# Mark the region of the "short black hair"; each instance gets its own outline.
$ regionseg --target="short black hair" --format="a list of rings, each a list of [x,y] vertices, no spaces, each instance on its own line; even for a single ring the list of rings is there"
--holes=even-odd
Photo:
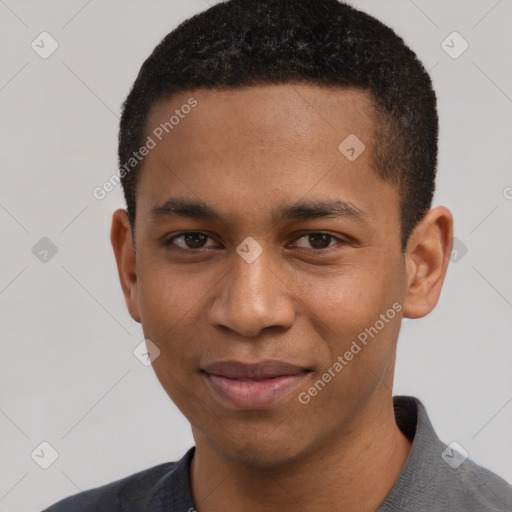
[[[145,141],[148,114],[154,104],[177,93],[199,89],[231,89],[251,86],[292,83],[345,88],[357,88],[368,92],[375,108],[375,131],[371,157],[372,167],[379,177],[397,186],[400,198],[401,232],[401,246],[404,251],[411,232],[430,208],[434,192],[437,161],[438,121],[436,98],[429,75],[415,54],[393,30],[371,16],[337,0],[232,0],[219,3],[183,22],[160,42],[143,64],[122,109],[118,150],[121,180],[133,234],[135,226],[137,176],[141,166],[137,161],[128,173],[126,164]]]

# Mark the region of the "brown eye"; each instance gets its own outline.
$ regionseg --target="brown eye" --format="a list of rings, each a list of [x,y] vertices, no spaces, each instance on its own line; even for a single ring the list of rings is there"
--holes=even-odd
[[[201,249],[209,246],[206,246],[206,243],[211,237],[203,233],[197,232],[189,232],[185,233],[182,233],[173,237],[164,244],[168,246],[175,245],[181,248],[190,250]]]
[[[313,248],[318,249],[322,249],[328,247],[333,237],[331,235],[323,234],[310,234],[312,235],[308,235],[310,244],[311,244]]]
[[[297,242],[301,241],[305,241],[306,245],[298,245],[299,247],[309,249],[320,250],[329,248],[336,244],[336,242],[343,242],[343,240],[328,233],[317,232],[313,233],[310,233],[303,236],[298,239]],[[334,241],[334,244],[330,243]]]
[[[184,236],[184,240],[187,246],[192,249],[197,249],[203,247],[203,246],[205,242],[208,237],[200,233],[191,233],[187,234],[182,236]]]

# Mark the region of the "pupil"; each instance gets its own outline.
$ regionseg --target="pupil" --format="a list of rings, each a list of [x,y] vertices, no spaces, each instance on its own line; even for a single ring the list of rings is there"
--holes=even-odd
[[[329,246],[331,235],[325,234],[312,234],[314,235],[309,235],[311,245],[315,248],[324,248]],[[313,240],[320,241],[320,244],[316,244]],[[322,243],[322,239],[323,241],[325,243]]]
[[[187,245],[191,248],[195,249],[196,248],[201,248],[204,243],[206,236],[200,233],[190,233],[185,235],[185,241]]]

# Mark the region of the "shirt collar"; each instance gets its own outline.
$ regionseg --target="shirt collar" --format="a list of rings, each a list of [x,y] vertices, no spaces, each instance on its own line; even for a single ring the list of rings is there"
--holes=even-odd
[[[436,473],[436,468],[443,469],[440,465],[445,464],[441,456],[445,446],[438,438],[428,417],[426,410],[421,401],[416,398],[407,396],[394,396],[393,400],[397,424],[402,431],[412,442],[410,452],[399,476],[393,487],[383,503],[376,512],[390,512],[398,510],[407,510],[406,505],[410,505],[417,497],[424,495],[432,481],[432,475]]]

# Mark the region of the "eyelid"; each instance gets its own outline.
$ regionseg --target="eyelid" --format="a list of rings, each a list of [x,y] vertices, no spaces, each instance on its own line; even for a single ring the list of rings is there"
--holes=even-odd
[[[337,235],[335,235],[327,231],[316,231],[306,231],[297,236],[295,236],[294,241],[295,242],[310,235],[326,235],[331,237],[338,242],[325,248],[319,249],[299,247],[300,249],[317,253],[325,253],[340,245],[345,245],[350,243],[349,241]],[[173,243],[175,239],[188,234],[200,234],[205,236],[211,240],[216,240],[206,232],[190,230],[177,233],[166,239],[163,243],[164,246],[174,246],[178,249],[195,253],[198,253],[204,251],[204,247],[197,249],[190,249],[181,247]]]
[[[168,238],[164,240],[163,244],[165,247],[169,246],[186,251],[196,252],[200,252],[205,248],[196,249],[184,248],[174,244],[174,240],[188,234],[199,234],[203,235],[209,239],[214,240],[212,236],[207,233],[200,231],[195,231],[191,230],[189,231],[185,231],[177,233]]]
[[[301,239],[310,235],[326,235],[338,242],[333,245],[329,245],[328,247],[320,249],[311,249],[300,247],[298,248],[304,250],[311,251],[317,253],[326,253],[335,248],[336,246],[349,244],[349,241],[337,235],[335,235],[327,231],[308,231],[303,233],[294,239],[295,243],[296,242]]]

